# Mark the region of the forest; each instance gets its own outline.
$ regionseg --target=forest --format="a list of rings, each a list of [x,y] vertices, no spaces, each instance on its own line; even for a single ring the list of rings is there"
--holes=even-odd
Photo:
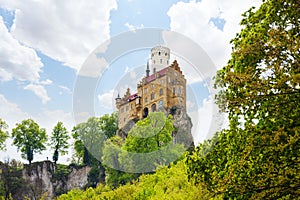
[[[40,153],[49,145],[53,151],[52,161],[56,164],[59,160],[59,156],[64,155],[70,146],[69,142],[71,133],[75,152],[72,158],[72,163],[79,165],[91,166],[88,178],[88,184],[84,190],[74,189],[57,197],[58,200],[80,199],[238,199],[300,199],[300,81],[300,0],[265,0],[259,8],[251,8],[243,14],[243,19],[240,23],[242,30],[231,40],[232,50],[231,57],[226,66],[219,70],[214,78],[215,82],[214,86],[218,91],[215,97],[215,101],[221,112],[227,113],[229,124],[227,128],[215,133],[213,137],[201,143],[193,149],[184,153],[184,146],[179,144],[168,145],[172,140],[173,123],[172,116],[166,116],[161,112],[150,113],[148,117],[138,122],[134,128],[129,131],[125,139],[117,135],[117,113],[107,114],[100,117],[92,117],[85,122],[75,125],[70,134],[61,122],[57,123],[48,139],[46,131],[31,119],[26,119],[16,125],[11,131],[4,120],[0,119],[0,150],[5,150],[5,142],[7,138],[11,137],[15,146],[19,149],[23,158],[28,160],[29,165],[33,160],[35,154]],[[8,199],[14,187],[4,180],[0,180],[0,196],[4,199]],[[147,153],[159,150],[159,156],[150,156],[144,161],[132,159],[132,155],[125,152]],[[163,121],[164,125],[154,136],[151,127],[159,121]],[[18,162],[9,165],[16,167],[21,167]],[[126,170],[121,166],[126,166]],[[155,168],[155,172],[150,171]]]

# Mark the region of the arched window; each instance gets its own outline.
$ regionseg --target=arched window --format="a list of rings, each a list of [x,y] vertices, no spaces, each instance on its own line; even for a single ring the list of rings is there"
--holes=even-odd
[[[151,99],[152,101],[155,97],[155,94],[153,93],[151,93]]]
[[[163,89],[161,88],[159,92],[160,96],[163,95]]]
[[[161,54],[161,52],[158,52],[159,57]]]
[[[152,112],[155,112],[156,110],[156,104],[153,104],[151,107]]]
[[[149,112],[147,107],[146,106],[143,110],[143,118],[146,118],[148,116],[148,112]]]
[[[161,108],[163,107],[163,100],[160,100],[158,104],[158,107]]]

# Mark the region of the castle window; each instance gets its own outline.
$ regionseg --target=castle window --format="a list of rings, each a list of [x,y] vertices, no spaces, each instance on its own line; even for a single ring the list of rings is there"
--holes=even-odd
[[[151,84],[151,88],[154,88],[154,84]]]
[[[155,94],[153,93],[151,93],[151,99],[152,101],[155,97]]]
[[[163,89],[161,88],[159,93],[161,97],[162,94],[163,96]]]
[[[162,64],[162,59],[160,59],[160,64]]]
[[[161,108],[163,107],[163,100],[160,100],[158,104],[158,107]]]
[[[165,53],[165,56],[167,56],[167,53]]]
[[[168,81],[170,84],[171,80],[170,77],[168,77]]]
[[[129,106],[126,106],[126,111],[130,110],[129,109]]]
[[[124,108],[122,108],[121,111],[122,114],[124,112]]]
[[[149,102],[148,101],[147,96],[145,99],[145,103]]]
[[[156,110],[156,104],[153,104],[151,107],[152,112],[155,112]]]
[[[173,95],[177,94],[176,93],[176,88],[173,88]]]
[[[161,54],[161,52],[158,52],[159,57]]]
[[[153,64],[155,64],[155,60],[153,60]]]
[[[144,91],[145,95],[148,91],[148,88],[145,88]]]
[[[160,82],[163,86],[164,83],[164,79],[161,79]]]
[[[167,60],[167,66],[169,64],[169,60]]]

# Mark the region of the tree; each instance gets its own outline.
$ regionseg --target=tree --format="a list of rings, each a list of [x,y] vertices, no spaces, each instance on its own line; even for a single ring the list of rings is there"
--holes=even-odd
[[[46,133],[45,129],[39,127],[39,125],[31,119],[26,119],[28,120],[24,120],[20,123],[17,123],[15,128],[12,129],[13,144],[17,146],[19,151],[20,149],[22,158],[27,159],[29,162],[30,165],[33,158],[34,153],[42,153],[40,152],[46,149],[45,145],[44,145],[47,139]]]
[[[233,50],[228,65],[218,72],[216,79],[216,85],[220,90],[217,100],[221,110],[227,112],[229,117],[229,129],[222,131],[213,150],[205,156],[199,155],[199,150],[195,152],[188,158],[187,162],[190,167],[189,172],[190,178],[199,183],[203,181],[212,192],[224,194],[224,198],[241,199],[296,199],[300,194],[300,142],[299,138],[300,128],[300,84],[300,59],[299,55],[300,43],[300,2],[296,0],[266,0],[256,12],[253,8],[244,14],[244,18],[241,23],[244,29],[232,40]]]
[[[9,136],[8,132],[5,130],[9,127],[8,126],[5,121],[3,121],[0,117],[0,150],[5,150],[5,144],[4,144],[6,140]]]
[[[70,139],[67,129],[64,127],[62,122],[58,122],[54,128],[53,127],[52,135],[50,139],[50,144],[52,149],[54,150],[53,159],[55,163],[55,165],[58,159],[59,153],[61,153],[61,155],[65,155],[67,152],[68,147],[69,149],[69,145],[68,140]]]
[[[174,130],[172,116],[167,117],[161,112],[154,112],[149,114],[146,118],[137,122],[133,128],[129,131],[127,136],[124,141],[118,136],[113,137],[106,141],[104,147],[102,160],[105,165],[107,174],[106,182],[109,186],[114,187],[125,184],[137,178],[142,174],[152,172],[159,166],[164,166],[168,165],[173,161],[175,161],[181,157],[184,152],[184,148],[183,145],[173,144],[172,139],[172,131]]]
[[[109,138],[115,135],[118,128],[117,125],[117,116],[115,112],[109,115],[107,114],[99,118],[97,117],[93,117],[89,118],[86,122],[81,123],[75,126],[72,131],[72,136],[75,140],[74,147],[77,157],[85,164],[90,165],[90,161],[95,163],[102,158],[102,154],[103,142]]]

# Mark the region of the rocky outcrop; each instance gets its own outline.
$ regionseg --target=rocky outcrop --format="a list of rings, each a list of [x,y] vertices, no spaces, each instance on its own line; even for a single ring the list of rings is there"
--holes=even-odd
[[[183,144],[186,149],[195,147],[194,146],[193,137],[191,132],[192,128],[192,123],[191,119],[188,115],[183,107],[179,107],[179,106],[175,107],[175,105],[173,108],[166,110],[167,109],[158,110],[160,111],[167,115],[171,114],[173,116],[174,122],[173,140],[174,143],[179,144]],[[124,140],[131,128],[133,128],[137,120],[131,120],[122,128],[117,131],[117,135],[123,138]]]
[[[19,184],[13,191],[9,191],[12,195],[13,199],[23,199],[26,197],[30,199],[41,199],[42,196],[45,199],[53,199],[54,197],[67,192],[72,189],[76,188],[81,189],[85,188],[88,183],[88,174],[91,168],[87,166],[74,166],[56,165],[50,161],[45,161],[41,162],[36,162],[29,165],[25,165],[18,175],[15,175],[15,180],[16,178],[23,184]],[[5,177],[5,174],[2,174],[1,178],[2,182],[9,181],[8,177]],[[0,167],[4,169],[7,165],[2,164]],[[18,184],[17,182],[12,185]]]
[[[174,143],[183,144],[185,148],[193,148],[194,146],[193,137],[191,132],[192,128],[192,123],[191,119],[188,115],[183,108],[177,107],[173,109],[174,126],[175,130],[173,134],[173,139]]]

